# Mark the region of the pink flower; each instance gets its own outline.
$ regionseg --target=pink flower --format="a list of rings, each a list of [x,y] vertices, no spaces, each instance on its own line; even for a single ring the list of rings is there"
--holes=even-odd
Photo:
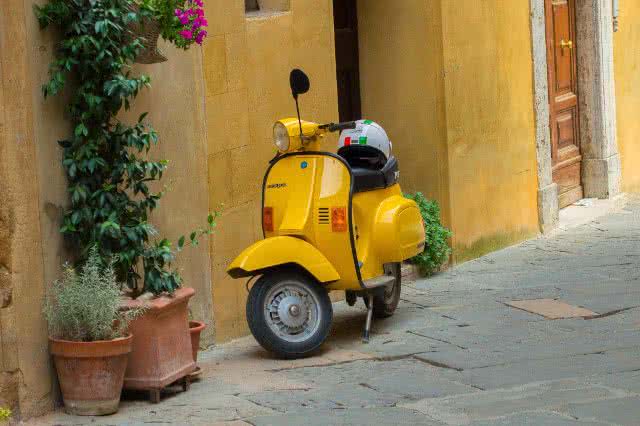
[[[200,31],[197,35],[195,40],[197,44],[202,44],[203,39],[206,37],[207,33],[206,31]]]
[[[187,40],[191,40],[193,37],[193,32],[189,30],[183,30],[179,32],[179,35],[183,37],[183,38]]]
[[[180,20],[181,25],[187,25],[189,22],[189,17],[185,15],[183,15],[179,17],[179,22]]]
[[[199,7],[203,7],[203,0],[194,0],[197,6],[198,5]]]
[[[178,17],[182,14],[182,11],[179,9],[175,9],[174,11],[174,15]]]
[[[204,10],[202,9],[198,9],[197,8],[196,13],[199,17],[204,17]]]

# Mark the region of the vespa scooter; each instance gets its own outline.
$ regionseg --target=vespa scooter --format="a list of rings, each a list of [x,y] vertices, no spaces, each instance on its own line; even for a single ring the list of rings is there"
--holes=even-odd
[[[282,358],[299,358],[311,355],[320,347],[329,334],[333,313],[329,291],[345,291],[347,301],[352,307],[360,296],[368,307],[363,340],[368,343],[372,317],[383,318],[391,316],[399,303],[401,288],[401,262],[414,256],[424,250],[425,236],[421,214],[414,201],[404,198],[398,181],[398,164],[395,157],[382,158],[366,148],[366,137],[344,146],[335,154],[321,149],[322,138],[329,132],[357,132],[367,121],[320,125],[300,119],[298,96],[307,92],[310,87],[309,78],[300,70],[292,70],[290,84],[299,117],[279,120],[274,124],[274,142],[278,149],[276,157],[270,161],[263,181],[262,220],[264,239],[245,249],[229,266],[227,272],[232,278],[259,277],[249,292],[246,308],[247,323],[253,335],[264,348]]]

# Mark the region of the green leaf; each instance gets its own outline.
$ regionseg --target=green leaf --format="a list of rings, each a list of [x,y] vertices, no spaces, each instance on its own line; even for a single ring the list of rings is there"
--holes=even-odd
[[[76,137],[85,136],[89,135],[88,134],[88,130],[84,123],[81,123],[76,126],[75,131],[74,133]]]

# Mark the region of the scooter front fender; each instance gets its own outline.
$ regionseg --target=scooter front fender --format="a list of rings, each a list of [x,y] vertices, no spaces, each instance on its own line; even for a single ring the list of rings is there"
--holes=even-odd
[[[283,265],[294,264],[303,268],[307,271],[321,283],[337,281],[341,278],[335,268],[323,254],[311,244],[301,239],[288,236],[278,236],[265,239],[254,244],[243,251],[228,267],[227,272],[232,278],[239,278],[258,275],[269,269]]]

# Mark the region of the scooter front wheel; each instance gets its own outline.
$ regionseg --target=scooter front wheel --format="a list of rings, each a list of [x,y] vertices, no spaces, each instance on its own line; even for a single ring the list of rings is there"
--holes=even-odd
[[[260,345],[277,356],[285,359],[303,358],[311,355],[318,350],[329,334],[333,314],[331,301],[325,289],[304,274],[293,271],[275,271],[263,275],[250,290],[246,308],[247,319],[250,330]]]

